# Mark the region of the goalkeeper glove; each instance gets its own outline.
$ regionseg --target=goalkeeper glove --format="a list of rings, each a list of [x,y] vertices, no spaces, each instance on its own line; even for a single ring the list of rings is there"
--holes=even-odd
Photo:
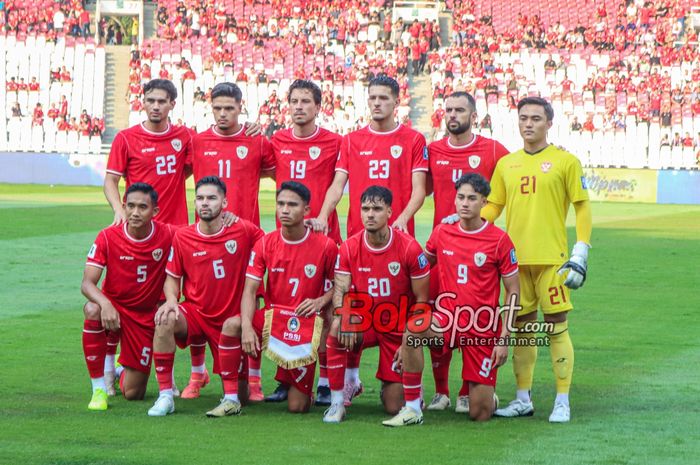
[[[456,213],[455,213],[445,217],[441,220],[441,223],[446,224],[452,224],[456,223],[460,221],[460,216]]]
[[[561,275],[568,271],[564,285],[571,289],[577,289],[583,286],[586,278],[588,253],[589,245],[579,241],[574,245],[570,259],[558,269],[558,274]]]

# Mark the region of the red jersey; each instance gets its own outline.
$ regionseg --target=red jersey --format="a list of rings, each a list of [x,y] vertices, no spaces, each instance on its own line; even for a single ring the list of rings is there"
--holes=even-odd
[[[366,239],[366,232],[362,231],[347,239],[340,247],[338,264],[335,273],[351,275],[352,285],[355,291],[369,294],[373,299],[373,308],[384,302],[391,302],[398,306],[400,296],[409,296],[409,306],[415,302],[412,290],[411,279],[418,279],[428,276],[430,272],[430,267],[421,247],[413,237],[393,228],[389,228],[390,234],[389,242],[381,249],[371,248]]]
[[[246,276],[261,282],[267,270],[267,282],[265,286],[265,304],[296,307],[306,299],[320,297],[331,287],[334,276],[334,267],[338,252],[335,242],[325,235],[307,230],[304,238],[298,241],[287,241],[282,235],[279,229],[266,235],[256,243],[252,252]]]
[[[290,181],[296,181],[305,185],[311,191],[310,212],[308,217],[314,218],[319,215],[327,191],[333,181],[335,168],[342,140],[341,136],[318,126],[316,131],[311,136],[304,138],[296,137],[293,132],[293,128],[285,129],[276,132],[272,139],[272,144],[276,165],[276,171],[275,175],[278,190],[283,182]],[[329,236],[337,243],[341,243],[340,228],[337,213],[334,211],[328,220]]]
[[[432,178],[434,193],[434,226],[438,225],[444,217],[455,213],[455,183],[463,174],[475,172],[481,175],[490,181],[497,162],[509,152],[502,144],[495,140],[478,135],[474,135],[472,142],[463,146],[453,146],[449,141],[449,136],[432,143],[428,146],[430,157],[430,171]]]
[[[410,200],[412,173],[417,172],[428,172],[428,153],[424,136],[420,133],[400,124],[394,130],[384,133],[376,132],[368,126],[346,135],[343,139],[339,158],[335,170],[348,173],[350,198],[347,225],[347,233],[349,237],[363,230],[360,213],[360,199],[363,192],[372,185],[378,185],[391,189],[393,197],[391,224],[400,215]],[[408,224],[409,234],[414,235],[414,222],[412,218]]]
[[[149,184],[158,192],[160,212],[158,218],[162,222],[175,225],[188,225],[188,218],[185,188],[185,172],[191,164],[192,136],[188,129],[171,125],[162,133],[154,133],[147,130],[140,124],[117,133],[112,145],[107,165],[107,172],[125,177],[127,187],[136,182],[144,182]]]
[[[128,235],[126,223],[106,228],[100,232],[88,254],[86,264],[107,270],[101,288],[104,295],[115,305],[124,310],[144,315],[134,316],[149,326],[153,326],[153,314],[161,297],[165,276],[165,269],[174,231],[169,225],[152,220],[152,231],[146,238],[139,240]]]
[[[262,230],[250,222],[241,219],[229,227],[224,227],[217,233],[208,236],[200,232],[199,222],[178,230],[175,234],[166,272],[176,278],[183,278],[183,293],[186,300],[199,310],[201,317],[207,320],[213,325],[221,326],[227,318],[240,314],[240,302],[244,286],[246,266],[255,242],[264,235]]]
[[[506,232],[486,221],[480,229],[473,231],[465,231],[459,223],[438,225],[433,231],[426,245],[426,253],[437,257],[440,294],[450,292],[456,294],[455,298],[443,298],[439,301],[441,307],[453,311],[455,306],[470,305],[475,311],[482,306],[498,307],[499,303],[501,277],[508,277],[518,272],[518,264],[513,243]],[[489,325],[490,315],[486,312],[479,312],[479,326],[483,328]]]
[[[221,178],[226,184],[228,205],[226,209],[259,227],[260,219],[258,197],[261,171],[274,169],[274,159],[269,141],[263,136],[248,137],[244,133],[245,129],[242,125],[240,130],[235,134],[228,136],[221,135],[212,128],[193,137],[193,169],[194,179],[198,180],[206,176],[215,175]]]

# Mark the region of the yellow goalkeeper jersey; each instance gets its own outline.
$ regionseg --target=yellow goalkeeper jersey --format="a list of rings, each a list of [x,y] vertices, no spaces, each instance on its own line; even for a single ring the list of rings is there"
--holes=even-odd
[[[552,145],[531,156],[523,150],[510,153],[498,161],[491,182],[491,192],[488,201],[505,206],[506,212],[506,229],[516,248],[519,264],[524,265],[561,265],[568,257],[567,237],[565,223],[570,204],[589,199],[586,183],[580,162],[575,156]]]

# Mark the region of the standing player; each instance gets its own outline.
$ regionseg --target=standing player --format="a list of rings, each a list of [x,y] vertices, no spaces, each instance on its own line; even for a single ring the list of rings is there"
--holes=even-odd
[[[166,255],[171,247],[172,233],[170,226],[151,220],[159,213],[157,193],[151,186],[143,183],[132,183],[126,191],[125,211],[126,223],[108,227],[99,233],[88,255],[81,290],[88,300],[84,307],[83,349],[93,388],[93,396],[88,406],[89,410],[106,410],[108,406],[104,369],[106,352],[106,331],[122,331],[122,349],[119,360],[124,369],[121,380],[122,392],[127,400],[143,399],[145,393],[150,372],[154,326],[153,319],[165,278]],[[106,274],[100,290],[97,285],[106,267]]]
[[[315,227],[327,227],[328,219],[342,196],[346,183],[350,183],[350,199],[347,228],[348,238],[364,230],[359,213],[361,195],[371,185],[383,186],[396,193],[394,216],[390,218],[391,226],[409,234],[414,235],[413,217],[422,205],[426,194],[426,179],[428,168],[428,155],[425,138],[422,134],[397,122],[394,116],[399,104],[399,85],[395,80],[386,76],[380,76],[370,81],[368,89],[368,105],[372,113],[370,125],[344,136],[333,182],[327,193],[320,215],[315,221]]]
[[[391,305],[398,310],[402,299],[406,299],[408,304],[427,302],[429,291],[429,264],[416,240],[402,231],[389,227],[389,219],[392,214],[392,193],[386,187],[370,186],[360,195],[361,213],[364,230],[351,237],[341,245],[336,271],[333,304],[336,309],[343,307],[345,295],[353,288],[359,293],[363,293],[370,298],[370,313],[380,304]],[[379,344],[379,364],[376,376],[382,383],[381,398],[386,412],[397,416],[382,423],[387,426],[402,426],[422,423],[421,402],[422,357],[406,363],[402,375],[395,370],[394,362],[398,359],[403,339],[403,328],[397,327],[384,332],[371,330],[364,335],[361,349]],[[344,373],[348,352],[357,349],[357,333],[351,333],[341,327],[340,317],[333,320],[327,344],[329,377],[332,401],[331,405],[324,415],[324,422],[339,424],[345,417],[344,394]],[[376,334],[376,343],[371,342],[372,333]]]
[[[331,300],[332,292],[333,269],[337,255],[337,245],[329,237],[305,227],[304,218],[310,211],[311,192],[301,183],[290,181],[282,184],[276,195],[277,220],[281,223],[281,228],[264,236],[255,246],[251,256],[241,306],[241,316],[231,323],[236,327],[235,337],[242,337],[243,350],[251,356],[259,356],[262,328],[260,324],[254,325],[256,311],[255,298],[260,284],[267,273],[267,282],[265,288],[265,301],[268,308],[279,306],[295,309],[295,313],[301,318],[312,318],[323,312]],[[288,410],[293,413],[307,413],[311,405],[316,362],[292,370],[277,368],[276,380],[289,386],[288,394]]]
[[[345,186],[348,180],[350,193],[347,226],[347,238],[364,230],[360,216],[360,196],[371,185],[382,186],[397,194],[393,206],[393,215],[389,220],[392,227],[414,235],[413,217],[422,205],[426,194],[426,180],[428,168],[428,155],[425,138],[421,133],[396,122],[396,111],[399,105],[399,85],[395,80],[386,76],[380,76],[371,80],[368,87],[368,106],[371,111],[372,119],[369,125],[344,136],[332,186],[328,189],[320,215],[312,223],[315,229],[326,229],[329,217],[342,197]],[[348,362],[348,397],[352,398],[363,390],[359,377],[359,357],[352,353]]]
[[[258,195],[261,176],[273,176],[275,163],[270,143],[263,135],[249,136],[244,133],[245,127],[239,123],[242,101],[242,92],[236,84],[228,83],[219,83],[211,91],[211,103],[215,124],[208,130],[195,136],[193,140],[193,170],[195,179],[215,175],[227,184],[227,209],[242,218],[260,227]],[[200,389],[208,383],[208,374],[205,368],[205,343],[194,341],[190,348],[192,359],[192,369],[189,383],[182,393],[181,398],[199,398]],[[249,396],[251,401],[259,401],[263,399],[259,362],[251,359],[249,363],[252,371],[249,381]]]
[[[196,180],[208,176],[218,176],[227,186],[227,209],[240,217],[258,226],[260,225],[258,197],[260,178],[272,174],[275,163],[270,144],[263,135],[248,136],[244,133],[245,127],[239,123],[242,101],[242,92],[236,84],[228,83],[218,83],[211,92],[211,105],[215,124],[205,132],[195,135],[193,141],[193,173]]]
[[[506,303],[516,305],[519,292],[518,269],[514,246],[506,233],[481,218],[481,210],[486,204],[490,188],[485,178],[476,173],[468,173],[461,176],[455,183],[457,192],[454,203],[461,221],[455,224],[440,224],[433,231],[426,245],[426,254],[432,265],[437,264],[440,293],[436,301],[436,311],[452,321],[470,329],[460,336],[469,339],[461,344],[444,338],[444,345],[451,352],[451,348],[461,345],[463,362],[462,377],[469,387],[468,412],[473,420],[482,421],[490,419],[496,407],[495,386],[498,367],[507,362],[508,348],[503,344],[496,344],[496,337],[502,342],[510,337],[509,331],[515,316],[515,308],[510,305],[506,319],[507,324],[502,325],[499,307],[500,283],[502,279],[506,293]],[[463,321],[454,310],[468,306],[475,312],[467,312],[473,320]]]
[[[506,228],[515,243],[520,261],[521,310],[516,321],[516,327],[523,329],[526,324],[536,319],[538,305],[542,310],[545,321],[553,324],[553,330],[548,333],[557,394],[553,410],[549,418],[549,422],[566,422],[570,421],[569,393],[574,362],[574,351],[568,331],[567,313],[572,309],[569,289],[578,289],[585,281],[592,228],[592,220],[588,193],[580,162],[575,156],[547,142],[547,133],[552,124],[554,113],[550,104],[540,97],[526,97],[518,103],[519,130],[524,142],[523,148],[502,158],[497,164],[491,183],[492,191],[483,212],[483,217],[492,223],[506,208]],[[517,398],[506,407],[497,411],[496,415],[509,417],[532,415],[534,411],[530,393],[537,354],[537,345],[516,344],[513,357],[513,367],[517,384]],[[576,231],[577,241],[567,262],[567,235],[565,222],[570,203],[574,206],[576,217]],[[534,333],[519,331],[515,338],[534,339]]]
[[[207,340],[214,357],[214,372],[221,374],[227,399],[238,402],[238,369],[240,362],[240,340],[233,340],[222,333],[224,321],[240,313],[240,300],[245,280],[245,267],[254,244],[263,234],[262,230],[246,220],[241,220],[228,227],[223,224],[221,213],[226,206],[226,186],[219,178],[213,176],[202,178],[196,185],[195,204],[199,222],[176,231],[166,271],[168,275],[164,287],[166,301],[158,310],[155,317],[156,326],[153,347],[153,355],[160,392],[159,398],[148,412],[149,416],[164,416],[174,412],[172,373],[176,343],[182,348],[194,341]],[[238,360],[234,370],[222,370],[222,360],[226,367],[231,360]],[[209,416],[221,416],[225,413],[216,408],[206,414]],[[178,303],[181,285],[185,299],[182,303]]]
[[[335,167],[340,149],[342,137],[316,125],[316,119],[321,109],[322,91],[314,82],[306,80],[295,80],[290,87],[288,93],[288,101],[292,118],[292,127],[277,131],[271,140],[277,168],[275,174],[278,190],[286,181],[297,181],[307,186],[311,194],[308,217],[316,218],[320,213],[324,197],[334,179]],[[316,398],[316,405],[330,405],[330,394],[326,370],[326,352],[325,343],[328,327],[325,326],[319,353],[319,368],[320,372]],[[338,245],[342,241],[337,213],[334,208],[328,219],[328,234]],[[285,386],[281,386],[268,400],[284,400]]]
[[[147,120],[130,128],[118,132],[111,147],[104,184],[104,193],[114,212],[114,224],[119,224],[125,221],[125,214],[119,190],[120,177],[124,177],[128,188],[133,182],[147,182],[159,193],[161,200],[161,211],[159,220],[165,223],[180,226],[188,224],[188,217],[185,192],[185,180],[191,173],[192,133],[184,127],[171,125],[168,116],[175,104],[178,92],[171,81],[155,78],[144,85],[144,109],[147,115]]]
[[[430,173],[428,177],[428,191],[434,189],[434,229],[439,225],[442,219],[455,213],[455,202],[454,185],[465,173],[478,173],[490,180],[498,160],[507,154],[508,150],[499,142],[473,133],[472,128],[477,124],[476,102],[468,92],[456,92],[447,96],[445,113],[448,136],[429,145],[429,155]],[[430,351],[436,390],[436,394],[427,408],[431,410],[443,410],[450,406],[449,389],[449,372],[452,350],[444,347],[448,350],[435,349]],[[458,396],[455,412],[462,413],[469,413],[469,382],[464,382]],[[439,280],[436,269],[431,277],[431,301],[436,298]]]

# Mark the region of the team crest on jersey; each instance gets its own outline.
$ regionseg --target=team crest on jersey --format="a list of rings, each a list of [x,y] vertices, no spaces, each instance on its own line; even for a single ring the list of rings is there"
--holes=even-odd
[[[288,321],[287,326],[289,331],[295,333],[299,330],[300,326],[300,322],[299,322],[298,318],[293,316]]]
[[[479,267],[483,266],[486,261],[487,257],[485,253],[480,252],[476,252],[474,256],[474,261],[477,267]]]
[[[174,150],[179,151],[182,149],[182,142],[181,140],[176,138],[171,141],[171,144]]]
[[[236,252],[237,248],[237,242],[234,240],[230,240],[225,243],[225,247],[227,251],[231,254],[233,254]]]
[[[155,261],[160,261],[163,255],[163,251],[160,247],[152,251],[152,256]]]
[[[240,146],[236,148],[236,153],[239,159],[243,160],[244,159],[245,159],[248,153],[248,148],[244,146]]]
[[[397,262],[390,262],[388,265],[388,269],[390,273],[394,276],[397,276],[399,272],[401,267],[399,263]]]
[[[390,149],[391,156],[395,159],[398,159],[401,155],[403,150],[402,146],[398,145],[392,145]]]
[[[472,169],[476,169],[480,164],[481,158],[477,155],[471,155],[468,159],[469,164]]]
[[[305,275],[309,278],[311,278],[316,275],[315,274],[317,269],[315,265],[311,264],[307,264],[304,268]]]
[[[550,162],[543,162],[541,165],[541,170],[543,173],[547,173],[551,170],[552,166],[552,163]]]
[[[309,155],[312,160],[317,160],[321,153],[321,149],[320,148],[316,146],[313,146],[309,148]]]

